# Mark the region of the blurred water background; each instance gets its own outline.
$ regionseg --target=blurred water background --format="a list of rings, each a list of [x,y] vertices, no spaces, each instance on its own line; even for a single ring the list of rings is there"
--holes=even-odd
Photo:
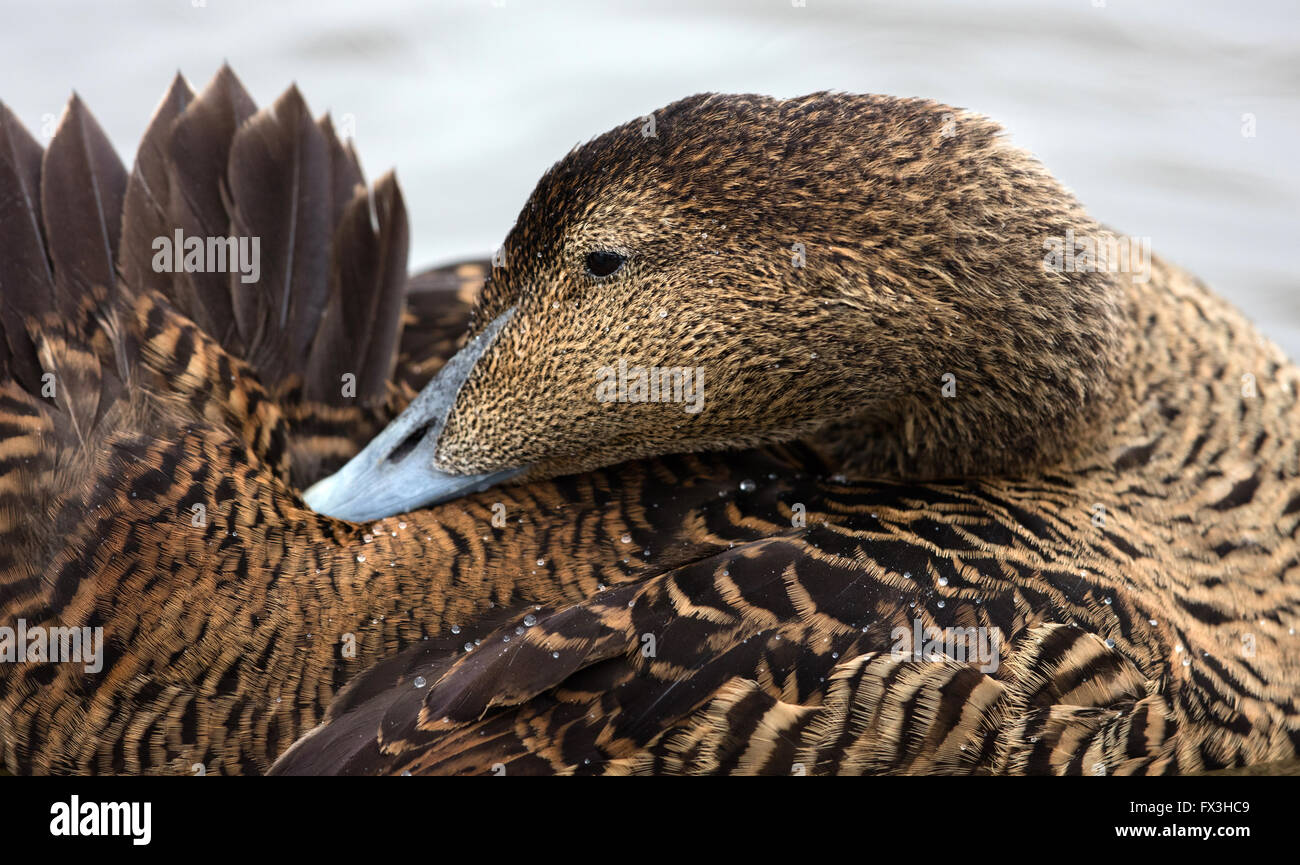
[[[369,178],[395,165],[411,212],[413,267],[489,252],[501,242],[540,173],[576,143],[687,94],[708,90],[792,96],[821,89],[927,96],[981,111],[1000,120],[1086,203],[1093,215],[1121,232],[1151,238],[1154,251],[1191,269],[1244,309],[1295,358],[1300,359],[1300,279],[1294,259],[1300,205],[1300,2],[1223,2],[1176,0],[972,0],[961,2],[805,0],[701,0],[653,2],[498,0],[399,0],[267,2],[252,0],[0,1],[0,95],[35,133],[52,126],[71,90],[79,91],[128,163],[155,105],[177,69],[199,90],[226,59],[261,105],[296,80],[315,112],[329,111],[352,130]]]

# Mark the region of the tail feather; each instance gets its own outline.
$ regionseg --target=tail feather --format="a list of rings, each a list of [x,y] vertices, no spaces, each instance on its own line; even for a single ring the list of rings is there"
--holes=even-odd
[[[359,324],[361,311],[357,293],[346,293],[344,287],[351,282],[341,271],[349,263],[341,251],[347,244],[349,223],[346,218],[353,201],[365,201],[367,196],[360,167],[353,150],[338,139],[330,119],[327,114],[320,119],[318,126],[327,143],[330,154],[331,182],[331,224],[335,229],[329,275],[329,299],[310,352],[309,366],[312,371],[305,384],[305,395],[310,400],[330,405],[345,405],[342,379],[355,364],[348,359],[356,349],[354,342],[349,340],[348,327]]]
[[[345,208],[357,193],[357,187],[364,187],[364,177],[356,154],[350,140],[346,143],[339,140],[329,115],[324,115],[317,121],[317,126],[327,145],[329,152],[331,180],[330,189],[331,193],[330,226],[338,226],[342,219]]]
[[[231,148],[228,176],[233,235],[259,239],[264,267],[257,283],[244,282],[243,275],[231,272],[230,281],[235,319],[246,351],[245,357],[269,381],[278,381],[305,368],[306,355],[328,298],[331,175],[330,154],[326,139],[312,119],[298,90],[292,86],[276,103],[255,115],[236,133]]]
[[[377,407],[385,402],[401,329],[406,278],[405,265],[409,238],[404,204],[394,176],[390,173],[379,179],[371,196],[360,189],[345,209],[336,234],[331,267],[331,298],[328,311],[312,355],[313,376],[308,381],[307,397],[329,404],[340,404],[342,391],[340,383],[348,373],[355,376],[356,398],[364,407]]]
[[[401,331],[408,233],[405,208],[394,178],[382,178],[369,193],[352,144],[340,141],[328,116],[314,122],[300,92],[292,86],[272,106],[259,111],[228,67],[224,67],[199,96],[186,103],[183,82],[174,83],[148,133],[162,137],[170,127],[170,146],[165,150],[169,217],[148,223],[133,242],[131,256],[140,261],[159,226],[187,237],[237,236],[258,239],[261,267],[258,281],[244,283],[242,273],[179,273],[162,292],[224,347],[250,364],[271,392],[283,394],[301,384],[300,398],[330,406],[380,411],[386,404]],[[138,187],[154,187],[147,173],[152,163],[142,159],[137,165]]]
[[[34,342],[27,328],[26,321],[44,311],[45,300],[53,298],[53,274],[45,251],[40,200],[40,178],[43,151],[8,108],[0,103],[0,262],[0,333],[0,380],[11,376],[30,394],[40,394],[43,372]]]
[[[240,126],[256,112],[256,105],[228,66],[223,66],[198,97],[191,101],[173,124],[167,154],[168,188],[172,223],[186,236],[217,237],[229,235],[230,221],[223,195],[233,137]],[[179,306],[204,330],[237,356],[246,357],[237,327],[226,273],[195,272],[176,273],[174,294]]]
[[[390,170],[377,182],[371,201],[374,214],[373,242],[377,253],[377,266],[372,274],[373,310],[366,329],[368,338],[363,381],[368,393],[378,394],[392,375],[400,338],[407,277],[406,265],[409,243],[409,232],[404,201],[394,173]]]
[[[45,154],[42,170],[41,199],[47,245],[53,262],[59,310],[71,319],[82,305],[87,287],[103,288],[106,300],[115,296],[116,278],[115,264],[121,233],[121,216],[127,180],[126,172],[105,134],[78,96],[73,95]]]
[[[176,280],[183,284],[173,287],[173,275],[168,271],[156,271],[153,266],[155,254],[155,240],[160,237],[172,238],[175,226],[171,213],[171,179],[168,149],[175,123],[195,97],[188,83],[179,72],[155,112],[141,141],[128,183],[122,218],[122,246],[120,264],[123,280],[128,285],[157,290],[167,296],[172,296],[181,312],[196,320],[197,301],[193,296],[188,281]]]
[[[305,392],[308,399],[330,405],[347,405],[351,400],[343,386],[349,374],[355,377],[355,401],[367,409],[377,409],[385,403],[402,325],[402,311],[407,282],[405,267],[409,238],[404,203],[392,172],[381,178],[369,194],[352,146],[339,141],[327,116],[319,124],[331,152],[334,231],[329,274],[329,299],[308,359]]]
[[[114,349],[102,325],[106,311],[113,311],[117,284],[116,263],[127,174],[104,132],[74,93],[46,152],[42,164],[41,201],[46,243],[53,271],[55,306],[65,325],[59,328],[46,321],[37,351],[45,370],[55,373],[55,401],[67,412],[78,439],[85,442],[103,408],[114,403],[124,384],[117,372],[102,370],[99,358]]]

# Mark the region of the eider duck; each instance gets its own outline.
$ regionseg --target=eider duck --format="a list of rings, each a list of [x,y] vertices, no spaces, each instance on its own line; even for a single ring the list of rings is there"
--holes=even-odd
[[[790,100],[708,94],[655,111],[652,137],[638,119],[577,148],[543,176],[511,231],[475,310],[469,345],[408,409],[339,473],[308,492],[310,505],[343,518],[374,519],[504,478],[527,482],[654,456],[799,442],[830,475],[753,477],[689,518],[727,548],[604,591],[579,604],[527,608],[453,657],[418,646],[359,677],[325,723],[283,756],[276,770],[402,773],[1177,773],[1294,758],[1299,741],[1300,415],[1297,366],[1198,280],[1094,221],[1045,169],[986,118],[924,100],[822,93]],[[705,407],[694,413],[672,400],[601,398],[602,377],[626,368],[702,370]],[[663,556],[651,503],[625,549]],[[970,640],[987,634],[998,645],[988,665],[972,661]]]
[[[45,153],[1,110],[0,191],[19,206],[0,216],[0,608],[4,626],[103,628],[102,667],[37,661],[0,665],[0,731],[7,767],[16,772],[264,772],[393,773],[1144,773],[1188,771],[1295,758],[1300,504],[1295,366],[1193,277],[1153,258],[1148,283],[1108,268],[1044,268],[1044,239],[1113,237],[989,120],[927,101],[825,94],[783,101],[751,96],[695,96],[656,112],[653,137],[639,120],[578,147],[539,182],[466,319],[475,266],[405,280],[406,218],[391,175],[366,193],[355,157],[292,91],[259,113],[227,69],[197,98],[179,79],[153,119],[129,178],[85,109],[75,98]],[[157,273],[151,243],[179,229],[189,236],[261,236],[264,283],[253,290],[232,274]],[[630,366],[703,371],[702,405],[596,398],[601,375]],[[959,660],[928,637],[960,630],[995,650]],[[297,492],[354,457],[307,498]],[[453,358],[450,333],[469,333]]]

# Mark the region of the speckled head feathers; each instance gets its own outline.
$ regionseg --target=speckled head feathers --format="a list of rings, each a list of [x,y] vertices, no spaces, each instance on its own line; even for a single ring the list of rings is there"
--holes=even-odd
[[[754,95],[696,95],[612,130],[573,150],[542,177],[507,238],[475,313],[475,333],[509,311],[511,318],[459,388],[451,413],[438,420],[435,465],[454,476],[523,469],[522,478],[554,476],[652,455],[723,449],[808,437],[840,465],[874,475],[928,477],[1018,470],[1048,462],[1075,445],[1116,395],[1116,382],[1127,349],[1120,311],[1124,292],[1111,273],[1054,271],[1044,266],[1044,239],[1102,231],[1034,158],[1006,143],[997,124],[977,115],[926,100],[822,93],[785,101]]]

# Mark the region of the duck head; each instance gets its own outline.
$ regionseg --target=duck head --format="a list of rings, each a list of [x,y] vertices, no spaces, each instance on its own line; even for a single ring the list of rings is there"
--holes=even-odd
[[[343,469],[307,491],[306,502],[320,512],[365,521],[440,501],[508,479],[540,479],[660,454],[738,448],[802,438],[867,474],[922,478],[1013,471],[1052,460],[1112,401],[1126,349],[1122,289],[1106,268],[1065,270],[1047,265],[1054,237],[1073,244],[1104,232],[1034,158],[1008,144],[992,120],[931,101],[825,93],[793,99],[711,94],[688,97],[576,147],[542,177],[504,243],[473,314],[469,342],[401,416]]]

